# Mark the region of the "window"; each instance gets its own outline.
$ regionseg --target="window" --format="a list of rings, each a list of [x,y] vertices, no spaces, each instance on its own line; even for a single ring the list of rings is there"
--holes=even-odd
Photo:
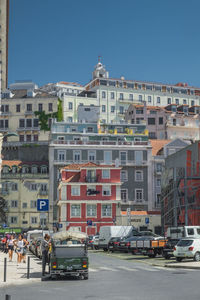
[[[122,106],[119,107],[119,112],[120,114],[124,114],[124,107]]]
[[[20,142],[24,142],[24,135],[19,135],[19,140]]]
[[[136,164],[140,164],[143,160],[143,151],[135,151],[135,160]]]
[[[124,203],[125,202],[128,200],[128,190],[126,189],[121,189],[121,199]]]
[[[163,123],[163,117],[159,117],[159,125],[162,125]]]
[[[139,101],[142,101],[143,99],[142,95],[139,95]]]
[[[115,111],[115,106],[111,106],[111,113],[114,113]]]
[[[41,183],[40,187],[40,191],[45,192],[47,192],[48,188],[47,184],[45,183]]]
[[[176,126],[176,119],[173,119],[173,126]]]
[[[65,158],[66,154],[66,151],[64,150],[58,150],[58,161],[65,161],[66,160],[66,156]]]
[[[43,105],[44,104],[40,103],[38,105],[38,111],[41,112],[43,111]]]
[[[133,98],[133,94],[129,94],[129,100],[131,100],[132,102]]]
[[[80,196],[80,186],[72,186],[71,189],[71,195],[74,196]]]
[[[124,182],[128,180],[128,174],[127,170],[121,170],[120,174],[120,178],[122,182]]]
[[[23,202],[25,203],[22,203],[22,208],[27,208],[27,203]]]
[[[27,142],[31,142],[31,135],[26,135],[26,140]]]
[[[104,91],[102,91],[102,98],[104,98],[105,100],[106,96],[106,92]]]
[[[122,100],[124,99],[124,97],[123,93],[120,93],[119,95],[119,99]]]
[[[88,127],[87,130],[88,133],[94,132],[94,128],[92,127]]]
[[[111,92],[110,97],[111,95],[111,99],[115,99],[115,95],[114,92]]]
[[[68,104],[68,109],[71,110],[73,109],[73,104],[74,103],[70,102]]]
[[[73,119],[72,117],[68,117],[67,120],[67,122],[72,123]]]
[[[18,206],[18,201],[16,200],[11,200],[11,208],[17,208]]]
[[[183,104],[187,104],[187,103],[186,99],[183,99]]]
[[[151,103],[152,99],[152,97],[150,96],[148,96],[148,103]]]
[[[188,235],[194,235],[194,229],[192,228],[188,228],[187,231]]]
[[[143,181],[143,171],[141,170],[135,170],[135,181]]]
[[[80,150],[74,150],[73,153],[74,157],[74,161],[77,162],[79,162],[81,159],[81,154]]]
[[[47,174],[47,169],[48,171],[47,167],[48,166],[41,166],[41,174]]]
[[[96,192],[96,186],[92,185],[88,185],[87,188],[87,195],[90,196],[96,196],[97,194],[93,192]],[[89,180],[86,181],[93,182],[91,179],[91,181]]]
[[[30,203],[30,208],[36,208],[37,206],[37,201],[33,200],[31,200]]]
[[[17,191],[18,189],[18,184],[16,183],[12,183],[11,190],[13,191]]]
[[[156,166],[156,171],[158,172],[162,172],[162,164],[161,163],[157,163]]]
[[[148,125],[155,125],[155,118],[148,118]]]
[[[48,103],[48,109],[49,111],[53,111],[53,103]]]
[[[112,162],[112,152],[110,151],[104,151],[104,163],[107,164],[111,164]]]
[[[31,224],[37,224],[37,217],[31,217]]]
[[[104,185],[102,189],[102,195],[105,196],[111,196],[111,186],[108,186]]]
[[[38,135],[33,135],[33,139],[34,141],[38,141]]]
[[[19,128],[24,128],[25,126],[25,120],[24,119],[20,119],[19,122]]]
[[[103,169],[102,172],[102,178],[105,179],[110,179],[110,170],[108,169]]]
[[[27,104],[27,107],[26,105],[27,109],[26,109],[28,112],[32,112],[32,104]]]
[[[91,161],[95,161],[96,159],[96,151],[94,150],[89,150],[88,153],[88,160]]]
[[[38,173],[38,169],[37,166],[32,166],[31,171],[32,174],[37,174]]]
[[[29,173],[29,168],[27,166],[23,166],[22,169],[22,173],[25,174]]]
[[[32,119],[26,119],[26,126],[27,128],[31,128],[32,126]]]
[[[142,202],[143,200],[143,189],[135,189],[135,196],[136,202]]]
[[[156,133],[154,132],[149,132],[149,138],[152,139],[156,139]]]
[[[160,104],[160,97],[157,97],[157,103]]]
[[[156,206],[159,206],[161,201],[161,194],[156,194]]]
[[[175,99],[175,102],[178,106],[179,104],[179,99]]]
[[[71,217],[80,217],[81,215],[81,208],[79,204],[74,204],[72,205],[71,206]]]
[[[136,114],[143,114],[143,109],[136,109]]]
[[[40,125],[39,124],[38,119],[34,119],[33,122],[33,127],[36,128]]]
[[[104,105],[102,105],[102,112],[106,112],[106,106]]]
[[[102,206],[102,217],[111,217],[112,215],[112,209],[111,204],[105,204],[103,205]]]
[[[17,104],[16,107],[16,112],[20,112],[20,104]]]
[[[10,223],[13,224],[17,224],[18,218],[16,216],[12,216],[10,219]]]
[[[161,180],[162,179],[158,178],[156,180],[156,186],[159,187],[161,186]]]
[[[30,185],[31,192],[32,191],[37,191],[37,184],[34,183]]]
[[[95,217],[97,213],[97,210],[96,205],[89,205],[88,203],[87,208],[87,217]]]
[[[168,104],[171,104],[171,98],[168,98],[167,101]]]
[[[121,165],[126,165],[127,157],[127,152],[121,151],[120,153],[120,157]]]
[[[191,106],[194,106],[195,105],[195,101],[193,100],[191,100]]]

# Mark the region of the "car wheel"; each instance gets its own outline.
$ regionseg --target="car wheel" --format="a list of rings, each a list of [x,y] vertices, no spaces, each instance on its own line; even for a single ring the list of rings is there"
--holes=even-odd
[[[106,253],[108,250],[107,248],[103,248],[103,249]]]
[[[181,262],[183,258],[179,257],[177,257],[176,260],[177,262]]]
[[[166,260],[170,259],[170,255],[164,255],[164,257]]]
[[[196,252],[194,258],[195,261],[200,261],[200,252]]]

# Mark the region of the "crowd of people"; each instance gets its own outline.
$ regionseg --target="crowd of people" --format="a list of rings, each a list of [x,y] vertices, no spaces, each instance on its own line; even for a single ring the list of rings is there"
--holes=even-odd
[[[13,260],[13,254],[16,253],[17,255],[17,262],[18,266],[21,262],[26,263],[26,257],[28,242],[26,238],[26,236],[24,236],[21,234],[20,233],[17,237],[13,234],[8,234],[1,239],[2,250],[4,253],[8,253],[9,258],[9,262],[12,262]]]

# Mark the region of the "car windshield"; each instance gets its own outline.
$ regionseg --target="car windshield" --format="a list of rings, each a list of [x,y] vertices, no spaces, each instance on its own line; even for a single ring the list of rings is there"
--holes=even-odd
[[[184,247],[185,246],[191,246],[193,242],[193,240],[180,240],[177,245],[178,246]]]

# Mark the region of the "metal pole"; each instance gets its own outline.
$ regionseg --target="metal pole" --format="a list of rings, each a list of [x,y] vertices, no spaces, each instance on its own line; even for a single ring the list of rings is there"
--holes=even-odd
[[[27,269],[27,279],[31,278],[30,277],[30,256],[28,256]]]
[[[11,300],[11,295],[5,295],[5,300]]]
[[[173,194],[174,198],[174,224],[173,224],[176,228],[177,226],[177,188],[176,183],[177,185],[176,178],[176,167],[174,167],[173,170],[173,174],[174,190],[174,194],[173,192],[174,196]]]
[[[185,172],[184,177],[184,197],[185,213],[185,226],[188,226],[188,206],[187,191],[187,167],[185,167],[184,174]]]
[[[4,282],[6,282],[6,275],[7,263],[7,259],[5,256],[4,261]]]

